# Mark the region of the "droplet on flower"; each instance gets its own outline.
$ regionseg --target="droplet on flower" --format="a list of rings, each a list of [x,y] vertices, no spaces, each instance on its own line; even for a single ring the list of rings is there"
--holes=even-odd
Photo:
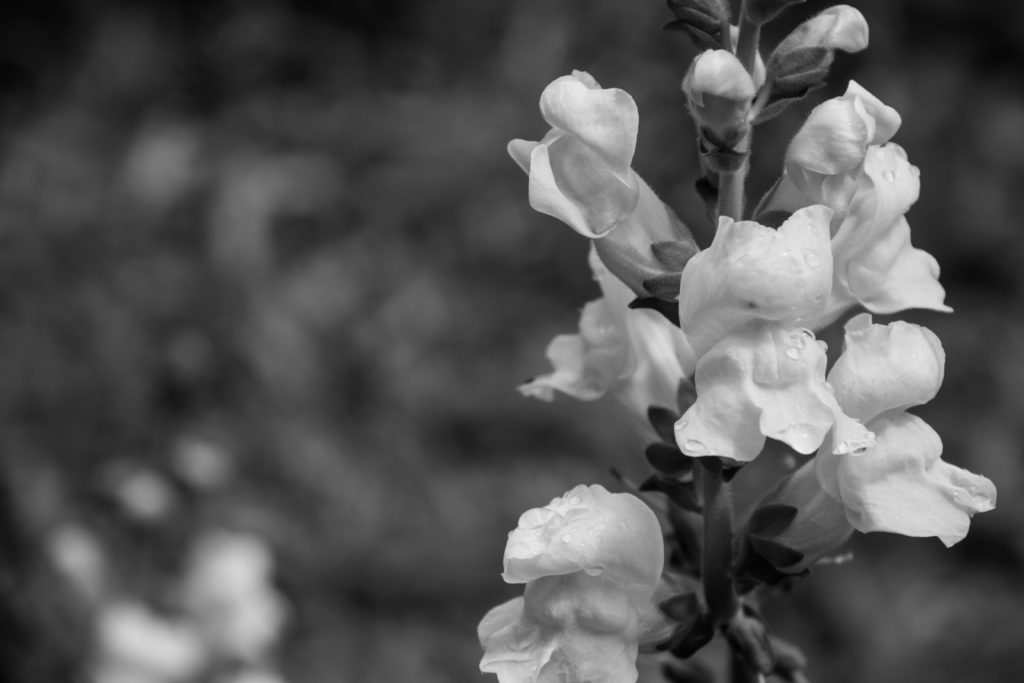
[[[834,453],[839,455],[846,454],[850,453],[850,445],[845,441],[840,441],[835,444]]]
[[[821,259],[817,252],[812,250],[804,250],[804,260],[807,265],[811,268],[816,268],[820,265]]]
[[[831,383],[827,381],[823,383],[824,388],[830,393],[834,393],[834,387]]]
[[[801,349],[805,347],[805,338],[803,334],[794,334],[790,336],[790,340],[794,347]]]
[[[573,506],[579,506],[581,503],[581,498],[578,496],[574,496],[569,500],[569,504]]]
[[[698,454],[703,454],[706,450],[706,446],[701,442],[693,439],[689,439],[684,442],[683,446],[685,451],[689,451]]]
[[[885,180],[889,182],[895,182],[897,176],[895,172],[891,170],[886,170],[882,175]]]
[[[801,355],[799,350],[793,347],[786,349],[785,354],[788,358],[795,360],[799,359]]]
[[[573,538],[572,534],[566,533],[561,536],[561,541],[564,543],[570,543],[573,539]]]

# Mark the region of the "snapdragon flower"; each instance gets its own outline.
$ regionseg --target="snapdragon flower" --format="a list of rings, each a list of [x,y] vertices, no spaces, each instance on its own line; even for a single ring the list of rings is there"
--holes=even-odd
[[[603,296],[585,305],[580,316],[579,334],[557,335],[548,346],[547,355],[553,366],[553,372],[536,378],[518,388],[522,394],[548,401],[552,400],[556,390],[584,401],[595,400],[610,392],[635,415],[643,420],[649,405],[674,407],[679,381],[692,373],[696,360],[683,333],[655,311],[627,307],[634,297],[631,291],[608,270],[592,248],[588,261]]]
[[[942,439],[927,423],[905,410],[929,401],[937,392],[943,379],[945,354],[937,337],[925,328],[900,321],[885,325],[872,324],[869,313],[852,318],[846,325],[845,348],[828,377],[842,410],[861,420],[876,434],[876,444],[858,454],[836,445],[842,437],[831,436],[818,453],[769,496],[766,503],[794,505],[799,509],[798,517],[777,540],[805,554],[803,560],[786,571],[800,571],[840,544],[854,529],[862,532],[883,531],[918,537],[936,536],[948,547],[965,538],[973,514],[993,509],[997,493],[991,481],[941,460]]]
[[[571,75],[560,77],[547,86],[541,95],[540,106],[542,117],[553,127],[540,141],[512,140],[508,146],[509,154],[529,176],[529,201],[532,208],[563,221],[583,236],[594,240],[600,257],[612,271],[637,294],[645,295],[643,281],[663,272],[651,251],[651,245],[658,242],[683,240],[692,243],[692,236],[674,213],[631,168],[639,124],[637,105],[629,94],[618,88],[601,88],[595,79],[587,72],[573,71]]]
[[[784,175],[762,207],[767,211],[794,211],[807,205],[824,204],[834,211],[831,225],[834,282],[828,305],[813,327],[825,326],[851,306],[859,303],[874,313],[892,313],[912,307],[944,311],[952,310],[944,303],[945,292],[938,281],[939,267],[933,256],[911,245],[909,225],[904,216],[920,194],[919,170],[909,163],[905,151],[890,140],[901,124],[899,114],[852,80],[843,96],[826,101],[814,109],[787,149]]]
[[[520,517],[518,527],[510,533],[505,552],[503,577],[506,582],[526,584],[524,595],[491,609],[478,626],[478,635],[485,652],[479,668],[484,672],[497,674],[500,683],[629,683],[637,679],[635,660],[663,568],[664,550],[661,530],[655,515],[641,500],[629,494],[612,494],[599,485],[578,486],[542,508],[530,509]]]

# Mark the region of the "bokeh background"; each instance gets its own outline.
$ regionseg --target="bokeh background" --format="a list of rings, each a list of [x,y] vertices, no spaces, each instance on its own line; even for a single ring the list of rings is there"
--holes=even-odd
[[[517,593],[498,577],[504,538],[519,514],[580,482],[614,485],[610,465],[638,477],[645,469],[628,422],[612,402],[540,404],[518,396],[514,385],[546,369],[543,351],[551,335],[574,329],[580,305],[598,294],[585,265],[586,244],[562,224],[529,210],[525,177],[503,151],[510,137],[539,138],[546,130],[536,105],[544,85],[575,67],[633,94],[642,125],[634,166],[707,244],[712,233],[692,188],[699,170],[678,84],[695,50],[683,36],[659,31],[670,15],[659,0],[402,0],[143,2],[96,0],[7,0],[0,12],[0,679],[14,683],[94,680],[98,683],[480,681],[475,625],[487,608]],[[813,681],[970,683],[1024,680],[1024,235],[1019,209],[1024,180],[1024,4],[994,1],[866,0],[856,3],[871,23],[871,48],[861,55],[839,55],[829,87],[757,131],[752,189],[763,192],[774,178],[787,140],[812,105],[857,80],[904,115],[897,139],[922,171],[923,195],[909,215],[916,245],[937,256],[954,315],[907,314],[937,331],[949,353],[945,385],[938,399],[917,411],[942,433],[948,460],[993,478],[999,489],[998,510],[977,517],[968,540],[948,551],[939,542],[874,535],[853,540],[854,562],[819,569],[766,608],[778,632],[806,648]],[[792,10],[766,32],[769,44],[825,4],[814,0]]]

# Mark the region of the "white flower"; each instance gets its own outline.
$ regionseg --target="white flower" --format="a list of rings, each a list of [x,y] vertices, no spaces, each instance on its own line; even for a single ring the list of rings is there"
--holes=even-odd
[[[869,41],[869,27],[863,15],[856,9],[848,5],[836,5],[829,8],[801,24],[778,45],[777,52],[786,53],[795,49],[816,47],[853,53],[866,49]]]
[[[544,89],[540,102],[541,113],[552,128],[540,142],[513,139],[508,146],[509,154],[529,176],[529,199],[531,208],[561,220],[585,237],[597,240],[597,249],[608,267],[636,293],[644,294],[643,282],[661,271],[650,250],[651,243],[693,239],[675,215],[631,168],[639,122],[637,106],[627,92],[616,88],[604,89],[586,72],[574,71],[571,75],[558,78]]]
[[[785,175],[771,192],[763,210],[795,211],[807,205],[824,204],[833,210],[831,225],[834,281],[826,310],[811,326],[825,326],[852,305],[859,303],[875,313],[893,313],[910,307],[949,311],[944,302],[944,290],[938,282],[939,266],[931,255],[910,245],[909,225],[903,216],[917,199],[920,191],[919,170],[908,162],[904,149],[889,141],[900,125],[900,116],[852,80],[844,96],[826,101],[814,109],[787,149]]]
[[[824,206],[810,206],[797,211],[777,231],[752,221],[734,221],[728,217],[721,217],[712,245],[689,260],[682,273],[679,298],[680,323],[698,358],[732,330],[752,320],[764,320],[797,326],[819,315],[826,303],[832,281],[832,262],[829,244],[829,222],[832,212]]]
[[[697,400],[675,425],[677,445],[685,454],[696,457],[718,456],[742,463],[751,461],[763,450],[766,437],[782,440],[800,453],[810,453],[817,449],[833,428],[841,434],[844,443],[863,447],[871,443],[871,436],[860,424],[844,415],[825,384],[826,347],[810,331],[762,321],[753,321],[734,331],[703,355],[698,363],[695,378]]]
[[[960,541],[967,533],[972,514],[993,509],[997,495],[991,480],[941,461],[942,445],[939,435],[921,419],[905,412],[907,408],[929,401],[941,386],[945,357],[939,340],[928,329],[902,322],[874,326],[866,313],[851,319],[846,327],[845,351],[828,376],[841,407],[876,433],[876,445],[859,454],[843,453],[844,449],[825,446],[815,459],[818,478],[824,489],[843,504],[849,523],[860,532],[887,531],[910,536],[935,536],[948,546]]]
[[[595,400],[610,392],[641,419],[652,404],[674,409],[679,382],[693,371],[695,360],[684,335],[661,315],[651,310],[627,308],[634,297],[631,291],[608,270],[592,249],[588,261],[602,292],[602,298],[586,303],[581,314],[578,334],[558,335],[549,345],[547,355],[554,368],[552,373],[536,378],[518,388],[525,395],[551,401],[556,390],[581,400]]]
[[[481,621],[477,631],[485,652],[479,668],[484,672],[497,674],[500,683],[630,683],[637,678],[635,663],[641,631],[663,568],[664,552],[661,529],[651,509],[631,494],[612,494],[600,486],[578,486],[542,508],[529,510],[520,517],[518,528],[510,533],[505,555],[503,576],[508,583],[527,583],[524,595],[492,609]]]
[[[731,146],[737,142],[747,128],[746,118],[757,89],[751,76],[732,52],[720,49],[706,51],[697,56],[691,64],[682,83],[682,88],[695,119],[702,128],[707,129],[717,142],[725,146]]]

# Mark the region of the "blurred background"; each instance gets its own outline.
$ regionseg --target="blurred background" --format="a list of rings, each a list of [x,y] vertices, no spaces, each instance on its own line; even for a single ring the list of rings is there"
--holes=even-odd
[[[575,329],[579,306],[598,295],[585,264],[586,243],[565,226],[528,208],[526,178],[504,152],[507,139],[545,134],[536,103],[545,84],[577,67],[634,95],[642,117],[635,167],[707,244],[712,233],[692,188],[699,170],[678,84],[695,50],[683,36],[659,31],[670,15],[659,0],[442,0],[119,2],[107,0],[6,0],[0,13],[0,679],[11,683],[480,682],[475,625],[487,609],[519,592],[499,579],[503,541],[520,513],[583,481],[615,487],[610,465],[638,477],[646,471],[627,419],[612,402],[543,404],[519,397],[514,386],[547,368],[543,350],[552,335]],[[916,245],[937,256],[954,315],[907,314],[937,331],[949,353],[945,385],[938,399],[917,411],[943,435],[947,460],[991,477],[999,488],[998,510],[977,517],[968,540],[948,551],[937,541],[870,535],[853,539],[854,562],[820,568],[766,608],[777,631],[807,650],[811,680],[844,683],[1021,681],[1024,674],[1024,440],[1024,230],[1017,205],[1024,182],[1024,5],[995,1],[869,0],[857,3],[872,27],[868,52],[838,58],[829,87],[757,131],[751,188],[763,192],[778,173],[782,150],[808,109],[855,79],[904,115],[897,138],[923,172],[922,198],[909,214]],[[816,0],[793,9],[767,31],[768,46],[825,4]]]

